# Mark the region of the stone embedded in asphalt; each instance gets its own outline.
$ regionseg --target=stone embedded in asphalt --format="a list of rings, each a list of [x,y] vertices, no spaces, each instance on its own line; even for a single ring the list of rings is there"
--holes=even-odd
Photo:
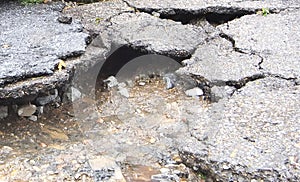
[[[300,139],[297,133],[300,129],[300,103],[298,102],[300,98],[300,87],[291,81],[278,78],[268,77],[247,83],[243,88],[239,89],[228,99],[223,99],[216,103],[212,104],[208,110],[197,110],[188,118],[190,132],[195,139],[190,143],[181,144],[180,150],[182,155],[183,161],[192,165],[200,171],[207,171],[215,180],[226,181],[230,180],[247,181],[254,179],[266,181],[298,181],[300,174],[299,168],[294,166],[294,162],[290,159],[300,157],[299,146]],[[202,153],[199,149],[201,148],[207,152]]]
[[[263,61],[260,65],[263,72],[269,73],[287,78],[299,78],[300,72],[300,61],[299,57],[300,27],[299,23],[300,19],[300,9],[292,9],[281,12],[278,14],[270,14],[266,16],[258,15],[245,16],[239,19],[229,22],[228,25],[220,25],[219,28],[234,39],[236,48],[256,53],[263,57]]]
[[[61,23],[67,24],[71,24],[72,22],[72,17],[68,16],[59,16],[57,20]]]
[[[23,116],[29,117],[33,115],[36,111],[37,108],[36,105],[30,104],[26,105],[24,105],[19,107],[18,110],[18,116],[25,117]]]

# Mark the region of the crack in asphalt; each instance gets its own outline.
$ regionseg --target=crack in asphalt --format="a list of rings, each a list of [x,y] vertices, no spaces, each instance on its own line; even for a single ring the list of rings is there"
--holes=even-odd
[[[272,77],[279,78],[284,80],[293,81],[297,86],[297,78],[286,77],[283,75],[268,73],[269,72],[265,73],[264,73],[243,78],[238,81],[228,81],[227,80],[226,85],[230,86],[234,86],[235,88],[239,89],[246,85],[249,82],[268,77]],[[219,36],[231,42],[232,46],[234,51],[242,54],[253,55],[257,56],[260,58],[260,62],[255,66],[257,66],[259,70],[264,70],[263,66],[262,65],[264,61],[264,57],[258,52],[251,50],[243,49],[236,47],[235,41],[234,38],[224,33],[220,33]]]
[[[199,10],[194,11],[182,9],[174,8],[167,9],[165,8],[138,8],[126,0],[121,0],[125,3],[130,7],[135,9],[136,10],[134,11],[147,13],[153,16],[156,16],[152,14],[156,12],[160,14],[159,18],[164,19],[170,19],[177,22],[181,22],[183,24],[191,24],[191,21],[203,17],[211,24],[215,24],[219,25],[235,19],[247,15],[255,14],[258,10],[257,8],[249,9],[248,10],[237,8],[230,8],[223,6],[210,6],[198,9]]]

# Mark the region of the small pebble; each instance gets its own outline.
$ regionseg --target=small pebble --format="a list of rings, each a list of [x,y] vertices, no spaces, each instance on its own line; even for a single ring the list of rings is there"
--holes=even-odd
[[[118,92],[123,96],[127,98],[130,96],[128,90],[125,88],[119,88],[119,91]]]
[[[60,16],[60,18],[59,16],[57,20],[61,23],[67,24],[71,24],[72,22],[72,17],[66,16]]]
[[[34,115],[31,116],[27,118],[30,119],[28,120],[34,121],[34,122],[38,120],[38,117]]]
[[[151,137],[149,142],[152,144],[154,144],[156,141],[156,139],[152,137]]]
[[[140,86],[145,86],[146,84],[146,83],[142,81],[137,84]]]
[[[24,116],[28,116],[28,117],[32,115],[36,112],[37,107],[35,105],[29,104],[30,105],[21,106],[18,110],[18,115],[22,117]]]
[[[195,87],[195,88],[187,90],[185,92],[186,95],[191,97],[200,96],[204,94],[204,92],[202,91],[203,90],[197,87]]]

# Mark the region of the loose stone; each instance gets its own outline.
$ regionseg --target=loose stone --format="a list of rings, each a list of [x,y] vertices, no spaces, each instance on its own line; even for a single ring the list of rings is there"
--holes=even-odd
[[[195,87],[195,88],[187,90],[185,92],[186,95],[192,97],[200,96],[204,94],[202,90],[203,89],[201,89],[197,87]]]
[[[0,106],[0,119],[6,118],[8,115],[8,107],[6,106]]]
[[[28,117],[33,115],[36,111],[37,107],[35,105],[29,104],[30,105],[21,106],[18,110],[18,115],[22,117],[26,116]]]

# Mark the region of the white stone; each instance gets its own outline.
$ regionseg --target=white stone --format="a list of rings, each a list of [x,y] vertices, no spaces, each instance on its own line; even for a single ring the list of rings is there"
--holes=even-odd
[[[77,89],[75,87],[71,87],[71,95],[72,93],[71,97],[71,101],[73,102],[79,99],[80,97],[81,99],[81,92]]]
[[[38,120],[38,117],[34,115],[31,116],[27,118],[30,119],[28,120],[34,121],[34,122]]]
[[[146,83],[142,81],[137,84],[140,86],[145,86],[146,84]]]
[[[41,106],[37,107],[38,114],[43,114],[44,110],[44,106]]]
[[[26,105],[19,107],[18,111],[18,115],[22,117],[25,116],[27,116],[28,117],[33,115],[36,111],[37,107],[35,105],[29,104],[30,105]]]
[[[185,93],[186,95],[191,97],[200,96],[204,94],[202,90],[203,89],[201,89],[197,87],[190,89],[185,91]]]
[[[111,88],[118,85],[118,80],[113,76],[108,77],[105,81],[104,79],[104,82],[107,82],[107,86],[110,88]]]
[[[118,92],[123,96],[127,98],[130,96],[128,90],[125,88],[119,88],[119,91]]]

